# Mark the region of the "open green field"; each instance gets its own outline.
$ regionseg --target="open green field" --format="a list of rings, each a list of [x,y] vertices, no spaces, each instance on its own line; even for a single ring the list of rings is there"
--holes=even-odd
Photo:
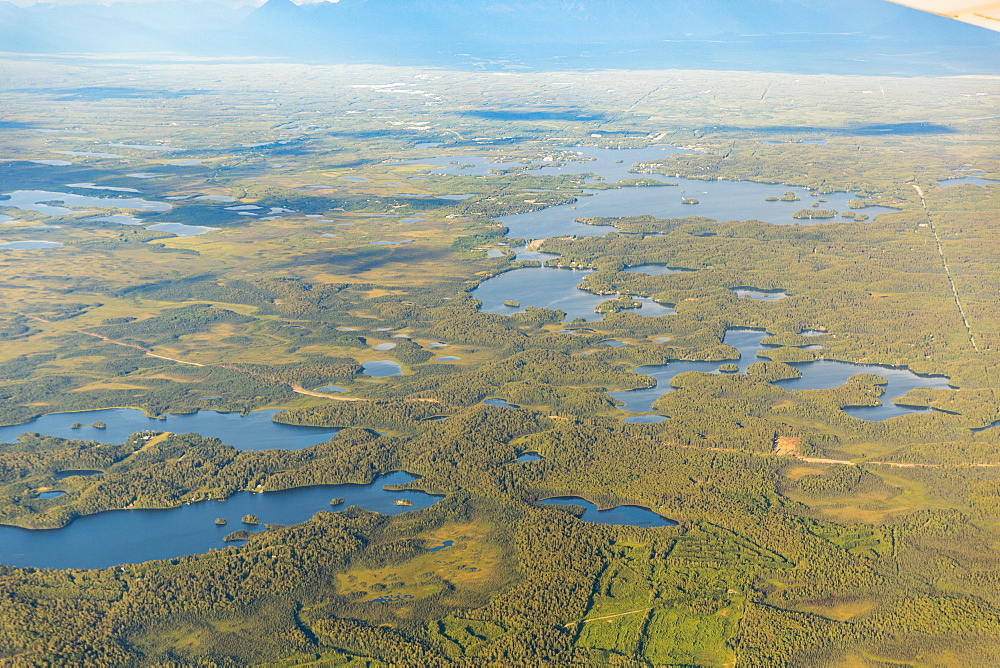
[[[155,64],[22,58],[2,60],[7,84],[0,97],[0,241],[0,424],[22,424],[47,413],[129,406],[154,415],[280,407],[282,423],[345,428],[329,442],[297,451],[242,452],[198,436],[163,436],[141,447],[31,436],[0,448],[0,522],[33,528],[62,526],[77,516],[130,506],[167,507],[244,491],[364,481],[400,469],[422,476],[412,487],[446,496],[433,507],[392,517],[353,509],[255,533],[245,546],[105,570],[0,569],[0,661],[16,665],[267,665],[962,666],[1000,663],[1000,428],[982,429],[1000,420],[1000,308],[997,186],[937,185],[958,175],[1000,179],[996,81],[976,78],[875,78],[699,71],[496,73],[384,67],[204,62]],[[513,316],[483,313],[471,291],[484,280],[518,268],[502,217],[585,198],[587,167],[566,146],[643,148],[656,143],[694,149],[644,166],[635,177],[747,180],[863,196],[897,210],[868,220],[782,226],[748,220],[640,216],[586,220],[608,226],[603,236],[557,236],[532,244],[556,265],[593,268],[580,286],[592,293],[651,298],[678,313],[645,318],[629,299],[611,303],[600,319],[568,324],[560,311],[537,308]],[[849,416],[842,408],[877,403],[882,378],[864,373],[833,389],[789,391],[770,381],[795,375],[790,363],[823,358],[948,376],[953,389],[913,389],[903,403],[937,409],[874,423]],[[745,373],[686,373],[652,408],[670,420],[633,425],[607,392],[650,386],[634,367],[683,360],[734,361],[724,331],[738,327],[765,328],[774,347]],[[554,496],[581,496],[600,506],[640,505],[679,523],[654,529],[586,523],[571,509],[533,503]],[[482,157],[523,165],[480,175],[435,173]],[[789,293],[777,302],[735,297],[740,285]],[[360,365],[389,358],[402,374],[371,379]],[[192,237],[148,227],[169,223],[218,228]],[[622,271],[642,263],[698,270],[658,275]],[[54,478],[65,469],[101,469],[103,477]],[[134,208],[116,197],[170,204],[169,211]],[[580,169],[542,175],[531,164],[570,164]],[[18,191],[45,191],[31,207],[15,206]],[[11,249],[2,243],[56,241],[58,248]],[[75,206],[67,194],[106,198]],[[36,497],[51,488],[68,492],[55,500]],[[482,404],[499,397],[521,410]],[[130,225],[95,218],[130,215]],[[515,463],[527,451],[543,459]]]

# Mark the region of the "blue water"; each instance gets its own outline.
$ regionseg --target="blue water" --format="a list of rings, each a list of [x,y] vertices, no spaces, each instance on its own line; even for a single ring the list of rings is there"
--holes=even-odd
[[[533,267],[509,271],[482,282],[471,294],[483,302],[480,308],[484,312],[508,315],[524,312],[528,306],[541,307],[565,311],[567,322],[576,318],[595,321],[602,317],[593,310],[600,304],[617,297],[617,295],[598,295],[576,288],[592,270],[575,270],[541,267]],[[674,309],[644,297],[634,297],[643,307],[631,311],[642,316],[658,316],[675,314]],[[520,302],[520,307],[505,306],[505,299]]]
[[[0,200],[0,205],[4,206],[33,211],[45,215],[60,215],[76,213],[76,210],[66,207],[91,207],[129,209],[164,212],[169,210],[173,207],[166,203],[150,201],[137,198],[109,197],[98,197],[59,192],[35,190],[19,190],[3,194],[7,198]],[[60,203],[66,206],[57,206],[52,202]]]
[[[799,378],[778,381],[774,384],[789,390],[828,389],[843,385],[850,376],[857,374],[874,374],[885,378],[884,393],[880,398],[882,406],[850,407],[843,409],[850,415],[870,421],[879,421],[905,414],[927,412],[926,408],[895,405],[890,399],[901,397],[914,388],[949,389],[948,378],[941,376],[920,376],[907,369],[829,360],[819,360],[811,362],[792,363],[803,375]],[[652,411],[652,404],[661,396],[672,390],[670,382],[677,374],[692,371],[719,373],[718,367],[725,362],[679,361],[663,365],[639,366],[634,372],[654,378],[658,383],[652,388],[608,393],[615,399],[625,403],[618,407],[631,412],[642,413]],[[759,342],[768,335],[758,330],[729,329],[724,338],[724,343],[737,348],[741,355],[738,361],[726,361],[738,364],[740,373],[744,373],[750,364],[765,360],[755,354],[766,347]]]
[[[74,476],[85,476],[83,477],[98,475],[102,475],[103,471],[91,470],[65,470],[54,474],[55,479],[63,479]]]
[[[670,380],[678,374],[691,371],[717,373],[719,366],[725,363],[736,362],[743,373],[750,364],[764,360],[756,356],[756,352],[764,347],[759,342],[768,335],[760,330],[729,329],[724,338],[724,343],[737,348],[741,354],[740,360],[711,361],[678,361],[663,365],[650,365],[637,367],[633,372],[654,378],[657,382],[656,386],[646,389],[610,392],[610,396],[617,400],[625,402],[620,408],[633,412],[652,412],[652,405],[659,397],[673,389],[670,385]]]
[[[397,362],[389,360],[377,360],[366,362],[362,364],[362,374],[375,377],[385,377],[402,375],[402,368]]]
[[[536,453],[532,452],[526,452],[521,455],[516,459],[514,463],[526,463],[536,461],[543,459],[541,456]]]
[[[944,188],[959,185],[973,185],[983,187],[993,186],[1000,182],[1000,181],[986,179],[979,177],[959,177],[957,178],[952,178],[939,181],[938,185]]]
[[[497,219],[510,229],[509,235],[513,238],[533,239],[567,235],[602,236],[615,229],[608,226],[597,226],[576,222],[575,218],[628,216],[648,214],[661,218],[680,218],[688,216],[702,216],[721,221],[754,219],[781,225],[806,225],[842,222],[840,218],[824,219],[794,219],[793,214],[801,209],[810,209],[812,200],[806,189],[781,184],[773,185],[745,181],[703,180],[659,177],[680,184],[676,187],[632,187],[599,191],[590,191],[575,202],[531,212],[503,216]],[[822,195],[828,201],[821,206],[841,212],[851,211],[848,201],[857,198],[853,193],[830,193]],[[764,201],[769,196],[780,197],[788,190],[794,190],[802,200],[794,202]],[[870,206],[861,211],[870,216],[895,211],[888,207]],[[694,198],[700,202],[696,205],[681,204],[682,198]]]
[[[789,390],[812,389],[826,389],[840,386],[852,375],[861,373],[878,375],[886,378],[885,393],[881,398],[884,404],[889,399],[903,396],[910,390],[916,388],[951,389],[947,378],[940,376],[920,376],[906,369],[872,365],[855,364],[830,360],[811,361],[791,364],[802,372],[802,378],[779,381],[775,383]],[[907,413],[922,409],[906,408]]]
[[[203,553],[213,548],[227,547],[222,538],[235,530],[247,528],[239,519],[246,514],[256,515],[263,524],[296,524],[307,520],[320,511],[329,511],[331,498],[344,497],[345,503],[340,508],[356,506],[388,515],[426,508],[437,502],[440,498],[416,491],[387,491],[381,487],[409,482],[417,478],[405,472],[397,472],[378,478],[369,485],[323,485],[266,493],[241,492],[225,501],[206,501],[169,509],[151,510],[115,510],[79,517],[64,528],[48,530],[30,530],[0,525],[0,563],[16,566],[42,568],[95,568]],[[397,506],[393,503],[403,497],[413,502],[413,506]],[[228,525],[220,526],[214,523],[215,518],[228,519]]]
[[[195,226],[178,223],[159,223],[147,227],[147,229],[172,233],[178,236],[183,237],[197,236],[221,229],[219,228],[204,226]]]
[[[88,440],[114,444],[126,442],[131,434],[147,430],[186,433],[192,432],[211,437],[218,437],[225,443],[242,450],[299,449],[327,441],[340,430],[328,428],[295,426],[273,422],[272,417],[279,409],[255,411],[246,415],[206,411],[185,415],[169,415],[163,420],[148,417],[138,409],[117,408],[94,411],[48,414],[26,424],[0,427],[0,443],[16,443],[18,435],[31,432],[71,439]],[[105,422],[106,430],[85,426],[78,429],[70,428],[73,423],[90,424],[96,421]]]
[[[655,424],[666,420],[670,418],[660,415],[641,415],[637,416],[633,416],[627,417],[622,420],[623,423],[632,424]]]
[[[64,246],[59,242],[36,240],[25,240],[27,241],[8,242],[0,243],[0,249],[25,250],[53,248]]]
[[[510,408],[515,409],[519,409],[519,406],[513,405],[500,398],[490,398],[483,400],[482,404],[498,407]]]
[[[598,510],[596,505],[580,497],[556,497],[551,499],[539,500],[540,504],[585,507],[584,513],[579,517],[584,521],[609,525],[626,525],[646,527],[676,526],[676,522],[662,517],[647,509],[635,506],[620,506],[605,510]]]
[[[764,301],[776,301],[789,296],[781,291],[770,291],[741,288],[731,288],[738,298],[747,298]]]
[[[433,547],[427,549],[428,552],[435,552],[453,545],[454,541],[450,540],[446,540],[440,545]]]

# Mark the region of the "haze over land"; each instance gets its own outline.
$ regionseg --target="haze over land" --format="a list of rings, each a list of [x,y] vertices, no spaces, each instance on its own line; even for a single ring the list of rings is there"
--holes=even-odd
[[[13,665],[459,667],[500,666],[986,666],[1000,663],[1000,245],[998,208],[1000,109],[995,34],[882,2],[477,2],[354,0],[303,6],[275,0],[260,8],[207,3],[0,5],[0,543],[0,662]]]
[[[833,3],[797,0],[733,2],[726,0],[590,0],[586,2],[531,0],[498,3],[487,0],[357,0],[299,5],[287,0],[269,0],[260,7],[231,7],[215,2],[159,2],[95,4],[36,4],[24,8],[0,1],[0,51],[61,54],[116,53],[226,57],[251,56],[308,61],[452,66],[503,70],[534,69],[681,68],[920,75],[994,72],[996,61],[982,56],[1000,52],[997,34],[883,1],[849,0]]]

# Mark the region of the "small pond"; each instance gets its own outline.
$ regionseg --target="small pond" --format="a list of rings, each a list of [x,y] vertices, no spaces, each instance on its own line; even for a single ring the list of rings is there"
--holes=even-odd
[[[362,373],[369,376],[376,377],[385,377],[402,375],[402,369],[399,363],[391,360],[376,360],[362,363]]]
[[[356,506],[388,515],[427,508],[441,499],[420,491],[387,491],[382,487],[415,481],[416,477],[402,471],[378,477],[368,485],[322,485],[265,493],[240,492],[225,501],[205,501],[169,509],[108,511],[78,518],[65,527],[51,530],[30,530],[0,525],[0,563],[14,566],[44,568],[104,568],[114,565],[177,557],[229,546],[221,540],[231,532],[248,527],[239,521],[246,514],[256,515],[263,524],[296,524],[307,520],[320,511],[331,511],[331,498],[342,497],[346,500],[338,509]],[[413,505],[399,506],[393,504],[400,499],[408,499]],[[215,525],[216,517],[228,520],[228,525]]]
[[[515,409],[519,409],[520,407],[516,405],[511,404],[504,400],[499,398],[489,398],[482,401],[483,404],[498,407],[510,408]]]
[[[539,504],[584,507],[584,511],[580,518],[584,521],[601,524],[612,525],[625,525],[647,527],[675,526],[677,522],[664,518],[648,509],[636,506],[621,506],[604,510],[598,510],[596,505],[589,501],[580,497],[556,497],[538,501]]]
[[[428,552],[436,552],[453,545],[454,541],[450,540],[446,540],[440,545],[435,546],[427,549]]]
[[[749,288],[731,288],[738,298],[747,298],[764,301],[777,301],[788,296],[785,292],[778,290],[760,290]]]
[[[83,476],[85,477],[103,475],[103,472],[98,470],[64,470],[54,474],[55,479],[64,479],[75,476]]]
[[[219,228],[204,226],[197,226],[178,223],[159,223],[147,227],[147,229],[172,233],[181,237],[187,237],[196,236],[219,230]]]

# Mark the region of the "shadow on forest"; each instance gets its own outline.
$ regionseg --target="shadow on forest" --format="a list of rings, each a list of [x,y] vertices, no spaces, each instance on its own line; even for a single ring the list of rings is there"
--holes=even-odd
[[[401,263],[405,264],[436,260],[440,258],[440,251],[430,248],[423,248],[419,246],[405,245],[407,246],[373,246],[369,248],[352,249],[352,253],[333,256],[326,252],[321,252],[299,255],[285,265],[289,267],[298,267],[310,265],[325,265],[346,273],[357,273],[374,270],[388,264]]]

